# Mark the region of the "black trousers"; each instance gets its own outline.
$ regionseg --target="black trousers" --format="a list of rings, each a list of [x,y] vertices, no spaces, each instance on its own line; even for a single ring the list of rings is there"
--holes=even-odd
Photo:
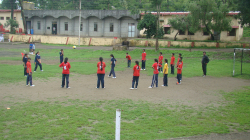
[[[146,63],[145,65],[146,61],[147,60],[144,61],[143,59],[142,61],[142,65],[141,69],[145,69]]]
[[[174,74],[174,65],[171,64],[171,74]]]
[[[132,88],[134,88],[134,84],[136,89],[138,87],[139,77],[140,76],[133,76],[132,84]]]
[[[60,86],[64,87],[65,85],[65,77],[66,79],[66,88],[70,87],[69,86],[69,74],[62,74],[62,85]]]
[[[98,79],[97,82],[97,88],[101,87],[100,86],[100,82],[103,89],[104,87],[104,80],[105,74],[97,74]]]
[[[202,66],[203,74],[206,75],[207,71],[207,65],[206,64],[202,64]]]
[[[27,86],[30,82],[30,86],[32,86],[32,72],[31,72],[30,76],[28,72],[27,75],[26,84]]]
[[[37,69],[38,64],[40,68],[40,70],[42,70],[42,66],[41,63],[37,62],[36,61],[36,65],[34,71],[38,70]]]
[[[24,67],[24,76],[27,75],[27,69],[28,68]]]
[[[164,86],[168,86],[168,74],[165,74],[164,77]]]
[[[60,65],[63,61],[63,58],[61,56],[60,59]]]

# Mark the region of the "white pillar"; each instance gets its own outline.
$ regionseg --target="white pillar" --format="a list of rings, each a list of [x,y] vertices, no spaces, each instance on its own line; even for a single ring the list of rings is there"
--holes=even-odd
[[[118,109],[116,111],[116,127],[115,136],[115,140],[120,140],[120,127],[121,121],[120,123],[121,119],[121,111],[122,110]]]

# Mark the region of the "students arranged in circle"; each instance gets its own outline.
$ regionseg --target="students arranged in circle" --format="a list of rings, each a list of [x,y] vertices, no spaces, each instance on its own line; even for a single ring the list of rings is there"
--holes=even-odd
[[[103,58],[101,57],[100,56],[99,61],[97,64],[97,79],[98,77],[97,83],[97,87],[95,88],[99,89],[100,87],[100,82],[103,89],[104,87],[105,89],[104,84],[105,70],[106,65],[104,61],[103,63]]]
[[[69,89],[70,88],[69,85],[69,77],[70,71],[69,70],[71,67],[70,63],[68,62],[68,58],[66,57],[64,61],[65,62],[63,62],[58,66],[63,69],[62,74],[62,83],[61,87],[64,88],[65,84],[65,78],[66,80],[66,88]]]
[[[127,52],[126,54],[127,61],[128,65],[128,68],[130,68],[131,62],[131,57]]]
[[[159,71],[157,70],[161,67],[162,67],[158,62],[158,60],[156,59],[154,59],[154,64],[152,66],[153,70],[154,68],[153,75],[151,86],[147,87],[149,88],[153,88],[155,84],[155,87],[158,87],[158,77]]]
[[[111,65],[110,63],[111,70],[109,75],[107,76],[110,77],[111,77],[111,74],[113,74],[113,77],[111,78],[116,78],[115,72],[114,67],[115,69],[116,61],[117,61],[114,56],[113,54],[110,55],[111,59]]]
[[[27,75],[26,86],[29,86],[29,82],[30,83],[30,87],[34,87],[36,85],[33,85],[32,80],[32,74],[31,61],[30,63],[31,59],[32,58],[27,58],[27,63],[26,64],[27,70],[26,68]]]
[[[36,54],[35,59],[35,63],[36,63],[34,71],[35,73],[37,69],[38,64],[40,68],[40,71],[44,71],[42,70],[41,59],[40,53],[39,50]]]
[[[135,61],[135,66],[133,68],[133,77],[132,84],[132,88],[130,88],[131,90],[136,89],[137,89],[139,80],[140,72],[140,70],[139,61]]]
[[[64,52],[62,48],[60,52],[59,51],[60,59],[60,63],[64,62],[63,61]]]
[[[142,65],[141,70],[146,70],[146,55],[147,55],[145,51],[145,49],[143,49],[142,58]]]

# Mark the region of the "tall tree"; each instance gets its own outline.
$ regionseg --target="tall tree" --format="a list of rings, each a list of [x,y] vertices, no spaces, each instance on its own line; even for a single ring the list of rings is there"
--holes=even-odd
[[[24,13],[23,9],[24,11],[23,6],[23,0],[19,0],[19,3],[21,8],[21,12],[22,20],[24,28],[24,33],[26,34],[27,33],[26,20],[24,14]]]
[[[249,23],[250,25],[250,7],[249,9],[250,5],[250,1],[248,0],[239,0],[238,5],[238,9],[240,12],[239,17],[241,20],[241,25],[243,26],[245,25],[250,26]]]
[[[205,27],[205,31],[210,33],[211,35],[211,39],[213,40],[215,39],[215,35],[220,35],[221,31],[229,31],[232,29],[231,24],[231,18],[227,17],[227,15],[229,11],[227,4],[220,3],[219,7],[215,1],[216,0],[196,0],[195,2],[191,2],[188,8],[191,13],[192,26],[191,28],[193,31],[198,30],[200,30],[203,26]],[[214,33],[212,31],[213,29]]]
[[[3,0],[0,8],[3,9],[11,9],[12,5],[12,0]],[[17,5],[14,0],[13,7],[15,9],[17,9]]]

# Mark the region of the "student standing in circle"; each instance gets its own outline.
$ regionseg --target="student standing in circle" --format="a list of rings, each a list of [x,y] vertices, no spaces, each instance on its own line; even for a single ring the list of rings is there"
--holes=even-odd
[[[28,58],[27,61],[26,65],[27,67],[27,75],[26,86],[29,86],[29,82],[30,83],[30,87],[34,87],[35,85],[32,84],[32,70],[30,60],[31,62],[31,58]]]
[[[174,74],[174,70],[175,60],[174,53],[172,53],[171,61],[170,65],[171,63],[171,74]],[[177,63],[178,63],[178,62],[177,61]]]
[[[179,60],[179,63],[177,67],[177,80],[178,80],[176,84],[178,85],[181,84],[181,77],[182,71],[182,67],[183,63],[182,65],[182,60]]]
[[[165,62],[165,63],[163,71],[163,78],[164,76],[163,81],[163,85],[161,86],[168,86],[168,61],[166,58],[164,62]]]
[[[63,61],[63,59],[64,53],[62,48],[60,52],[59,51],[60,57],[60,63],[64,62]]]
[[[136,89],[137,89],[139,80],[140,72],[140,70],[139,61],[135,61],[135,66],[133,68],[133,77],[132,84],[132,88],[130,88],[131,90]],[[134,87],[135,84],[135,89]]]
[[[206,76],[207,70],[207,63],[209,62],[209,58],[207,57],[206,52],[203,52],[202,64],[203,76],[204,78]]]
[[[163,58],[162,53],[163,52],[160,52],[159,59],[158,60],[160,65],[162,65]],[[162,68],[163,67],[159,68],[159,72],[163,73],[162,72]]]
[[[152,67],[154,70],[153,79],[152,77],[152,82],[151,86],[147,87],[149,88],[153,88],[155,83],[156,87],[158,87],[158,77],[159,71],[157,70],[161,67],[162,67],[158,62],[158,60],[156,59],[154,59],[154,63],[155,62],[152,66]]]
[[[71,67],[70,63],[68,62],[68,58],[66,57],[64,61],[65,62],[63,62],[58,66],[61,67],[63,69],[62,74],[62,83],[61,87],[64,88],[65,84],[65,77],[66,79],[66,88],[69,89],[70,88],[69,85],[69,77],[70,71],[69,70]]]
[[[38,65],[39,65],[40,69],[40,71],[44,71],[42,69],[41,61],[40,52],[38,51],[35,57],[36,60],[35,61],[36,65],[34,71],[35,73]]]
[[[131,62],[131,56],[127,53],[126,52],[126,57],[128,61],[128,68],[130,68]]]
[[[142,66],[141,70],[147,70],[145,69],[146,65],[146,54],[145,49],[143,49],[142,58]]]
[[[95,88],[99,89],[100,85],[101,82],[102,88],[106,88],[104,87],[104,83],[105,69],[106,65],[104,61],[103,63],[103,59],[101,56],[99,59],[100,62],[97,63],[97,76],[98,78],[97,83],[97,87]]]
[[[116,59],[115,59],[113,54],[110,55],[111,59],[111,65],[110,63],[111,70],[109,75],[107,76],[110,77],[111,77],[111,74],[113,74],[113,77],[111,78],[116,78],[115,71],[114,70],[116,63]]]
[[[28,60],[28,54],[26,52],[23,58],[23,62],[24,70],[24,76],[27,76],[27,69],[26,64]]]

